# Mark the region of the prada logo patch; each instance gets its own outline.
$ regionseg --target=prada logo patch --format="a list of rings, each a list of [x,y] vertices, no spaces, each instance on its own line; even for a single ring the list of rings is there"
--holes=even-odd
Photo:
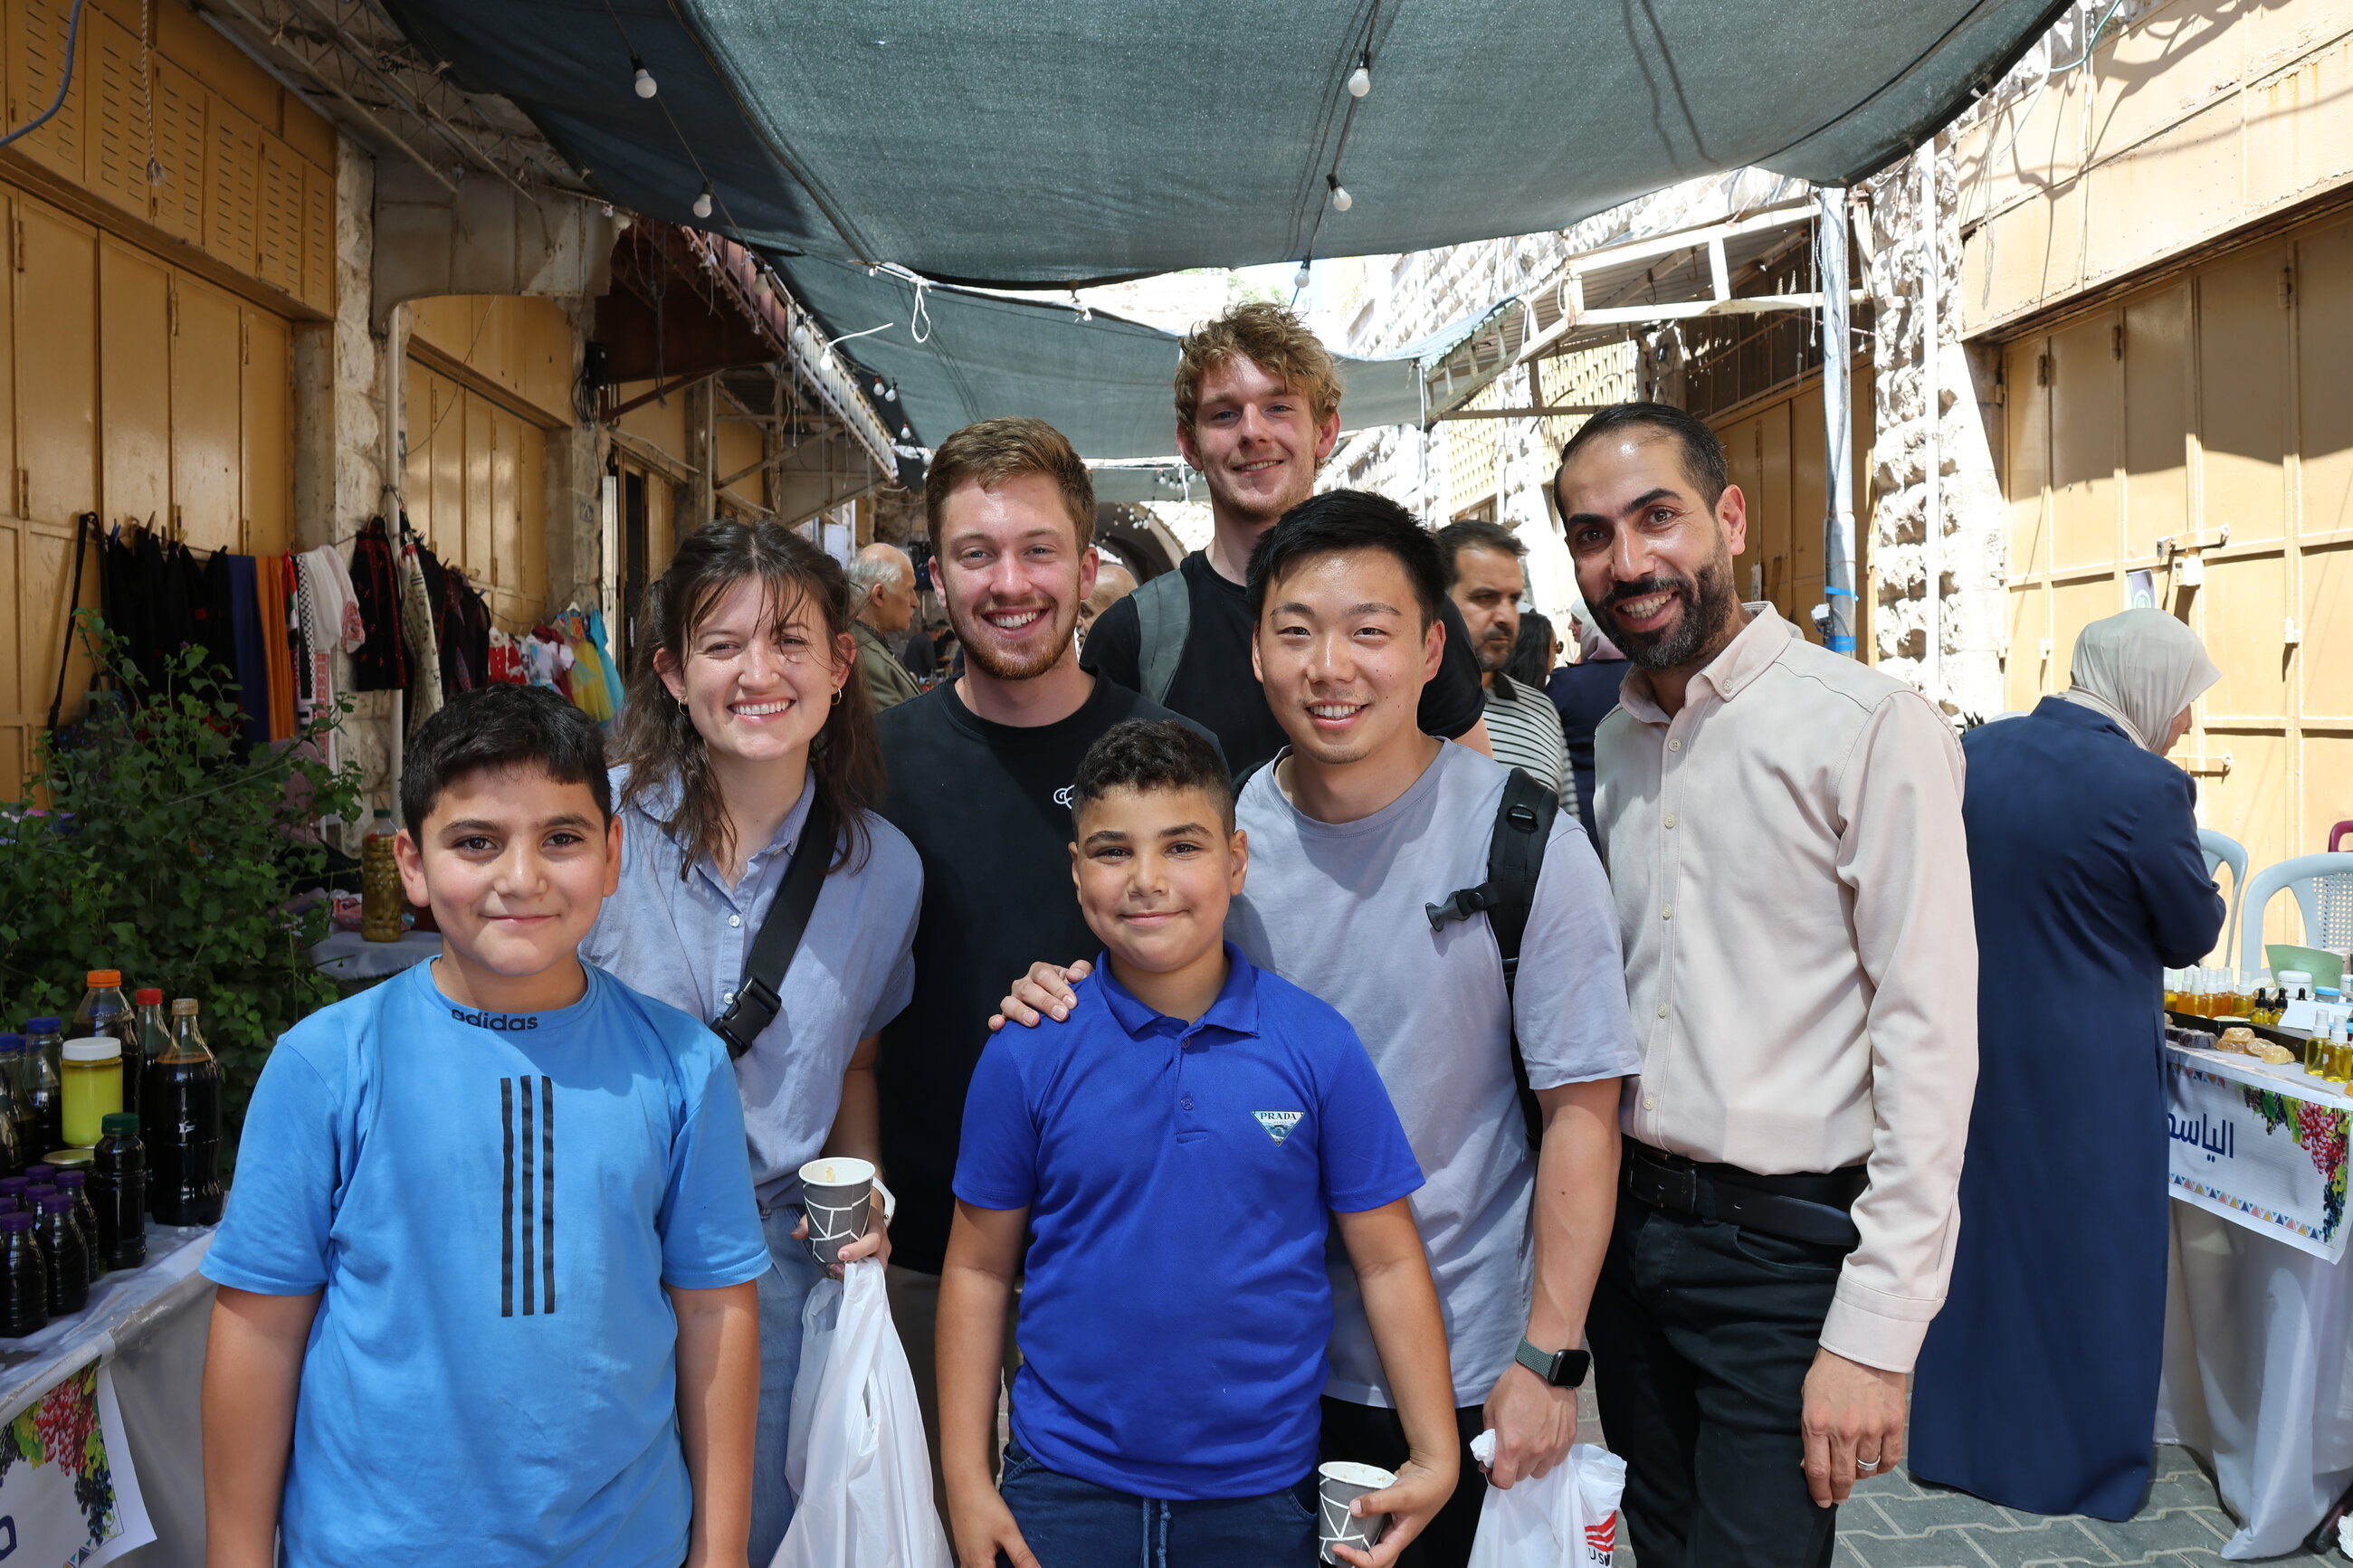
[[[1279,1146],[1284,1143],[1296,1124],[1302,1118],[1303,1112],[1296,1110],[1259,1110],[1252,1113],[1275,1144]]]

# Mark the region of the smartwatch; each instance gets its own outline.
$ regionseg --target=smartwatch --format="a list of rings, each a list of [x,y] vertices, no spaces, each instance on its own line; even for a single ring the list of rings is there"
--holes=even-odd
[[[1525,1338],[1520,1342],[1514,1360],[1534,1372],[1550,1386],[1556,1388],[1577,1388],[1583,1383],[1590,1364],[1590,1353],[1581,1349],[1571,1348],[1555,1352],[1545,1352]]]

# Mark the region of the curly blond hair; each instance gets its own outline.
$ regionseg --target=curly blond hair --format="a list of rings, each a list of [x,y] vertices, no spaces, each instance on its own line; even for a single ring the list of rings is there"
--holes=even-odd
[[[1213,371],[1234,358],[1244,358],[1281,381],[1288,391],[1308,399],[1315,420],[1319,425],[1338,408],[1344,388],[1334,356],[1293,312],[1269,300],[1239,304],[1182,338],[1174,387],[1178,425],[1189,434],[1196,426],[1201,383]]]

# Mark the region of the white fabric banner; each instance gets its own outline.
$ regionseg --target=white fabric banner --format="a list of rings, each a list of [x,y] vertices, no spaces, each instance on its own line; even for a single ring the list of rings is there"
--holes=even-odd
[[[0,1430],[0,1558],[95,1568],[155,1539],[140,1492],[108,1368],[94,1362],[57,1384]]]
[[[2292,1068],[2272,1071],[2234,1055],[2167,1047],[2168,1124],[2172,1195],[2334,1264],[2345,1256],[2348,1122],[2353,1124],[2353,1100]]]

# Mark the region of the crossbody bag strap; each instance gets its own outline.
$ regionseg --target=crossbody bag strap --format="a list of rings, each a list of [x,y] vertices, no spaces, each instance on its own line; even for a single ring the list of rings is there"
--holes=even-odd
[[[1425,906],[1433,931],[1451,921],[1486,912],[1502,960],[1508,1017],[1511,1012],[1522,947],[1549,837],[1558,809],[1557,796],[1525,771],[1514,767],[1508,774],[1491,833],[1486,880],[1477,887],[1457,890],[1443,902]],[[1514,1026],[1510,1037],[1511,1061],[1530,1147],[1541,1145],[1542,1112],[1536,1101]]]
[[[781,1006],[781,985],[809,921],[834,854],[836,828],[832,814],[821,794],[814,798],[791,861],[752,946],[733,1001],[712,1026],[726,1044],[732,1058],[744,1057],[776,1017]]]

